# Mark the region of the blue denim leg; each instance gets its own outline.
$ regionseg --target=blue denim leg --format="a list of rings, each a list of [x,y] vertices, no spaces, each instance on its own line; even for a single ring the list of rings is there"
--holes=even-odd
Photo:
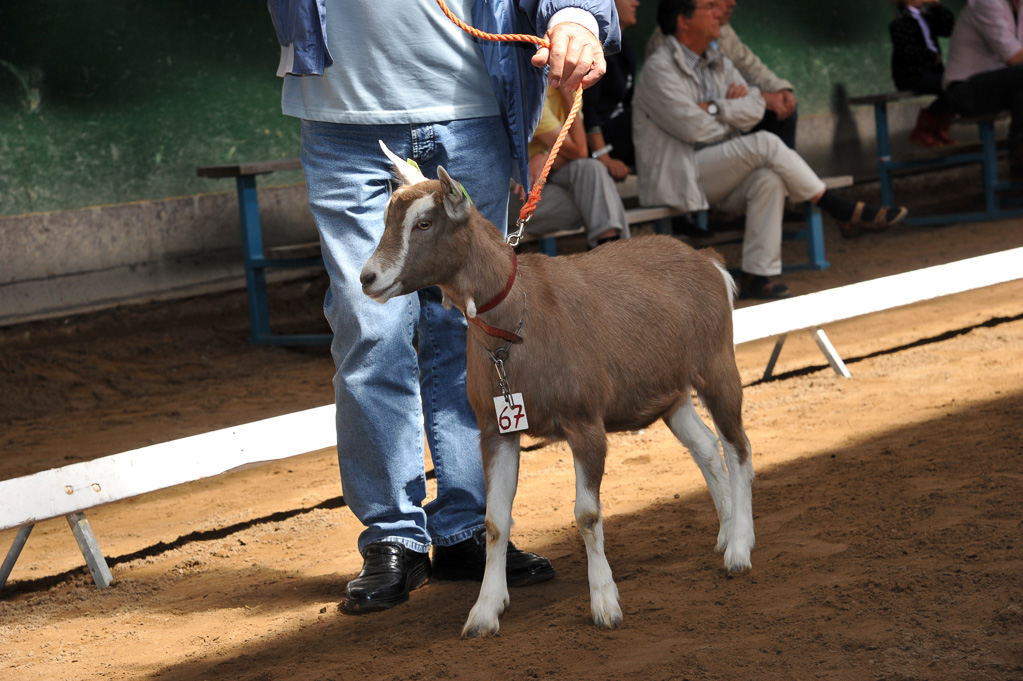
[[[382,305],[363,295],[358,276],[383,232],[383,212],[390,193],[390,167],[377,142],[382,139],[398,156],[416,160],[427,177],[436,177],[436,165],[443,165],[467,190],[485,216],[500,227],[506,223],[510,156],[502,124],[497,117],[426,125],[358,126],[302,121],[302,153],[312,211],[318,227],[330,284],[323,309],[335,335],[331,346],[336,368],[334,382],[337,410],[338,454],[344,495],[349,506],[366,528],[359,540],[360,551],[372,541],[396,541],[424,553],[432,543],[446,545],[463,540],[484,523],[485,496],[476,420],[465,396],[466,321],[459,311],[442,309],[440,291],[433,289],[395,298]],[[424,426],[438,480],[438,498],[425,506]],[[418,336],[419,354],[412,346]]]

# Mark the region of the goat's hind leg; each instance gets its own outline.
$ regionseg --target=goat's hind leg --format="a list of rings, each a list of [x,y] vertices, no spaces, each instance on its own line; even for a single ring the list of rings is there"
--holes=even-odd
[[[472,638],[496,634],[499,630],[499,617],[509,604],[506,567],[512,517],[512,507],[517,485],[520,449],[520,440],[518,434],[500,436],[493,434],[480,436],[486,487],[486,562],[483,581],[479,596],[468,617],[462,631],[462,636]]]
[[[605,555],[602,516],[599,494],[603,474],[606,451],[606,435],[602,427],[597,426],[584,433],[572,434],[567,439],[573,453],[576,481],[575,518],[586,548],[591,602],[591,612],[595,626],[606,629],[617,628],[623,622],[618,591]]]
[[[697,414],[690,395],[686,394],[684,401],[670,414],[664,418],[665,422],[676,437],[687,448],[703,474],[716,508],[719,520],[719,531],[715,548],[718,553],[724,553],[727,547],[731,513],[731,495],[728,479],[728,472],[718,446],[718,438]]]
[[[725,369],[714,376],[709,376],[699,396],[712,416],[719,435],[728,470],[731,496],[731,509],[727,543],[724,556],[724,567],[729,574],[744,572],[752,567],[750,553],[755,543],[752,509],[752,484],[754,477],[750,445],[742,424],[742,388],[740,379],[732,357],[730,363],[721,362]]]

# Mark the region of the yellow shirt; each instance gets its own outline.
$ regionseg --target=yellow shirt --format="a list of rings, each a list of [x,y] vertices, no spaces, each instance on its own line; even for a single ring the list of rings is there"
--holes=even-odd
[[[550,132],[560,132],[568,115],[569,110],[564,107],[562,98],[556,89],[549,87],[542,111],[541,118],[528,148],[528,153],[531,158],[538,153],[549,151],[550,147],[538,139],[539,136]],[[581,111],[577,116],[581,123],[582,119]]]

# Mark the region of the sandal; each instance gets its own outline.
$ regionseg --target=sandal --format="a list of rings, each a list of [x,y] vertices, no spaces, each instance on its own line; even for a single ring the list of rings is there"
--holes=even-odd
[[[740,278],[739,299],[759,299],[763,300],[782,299],[790,297],[791,293],[785,284],[771,280],[765,276],[743,273]]]
[[[905,218],[908,213],[907,209],[901,206],[895,207],[879,207],[872,220],[866,221],[862,220],[863,209],[867,206],[863,201],[857,202],[849,223],[839,223],[839,227],[842,237],[849,239],[856,238],[865,233],[879,233],[885,231],[890,227]],[[893,212],[889,217],[889,210]]]

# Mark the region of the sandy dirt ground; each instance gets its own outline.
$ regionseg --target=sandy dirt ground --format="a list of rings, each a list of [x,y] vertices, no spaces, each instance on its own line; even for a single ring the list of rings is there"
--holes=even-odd
[[[95,589],[64,519],[38,523],[0,599],[0,679],[241,679],[249,681],[353,679],[588,679],[598,680],[807,679],[952,680],[1023,679],[1023,282],[1014,282],[831,325],[827,331],[854,374],[851,380],[836,378],[806,332],[790,336],[773,381],[759,382],[773,342],[748,343],[736,349],[745,387],[745,423],[755,454],[754,512],[758,539],[750,574],[728,579],[715,552],[716,515],[697,468],[663,425],[612,437],[603,493],[607,550],[626,618],[618,631],[597,631],[590,622],[584,548],[574,525],[572,456],[562,444],[523,453],[513,532],[518,545],[550,556],[559,574],[544,585],[513,590],[498,638],[460,640],[460,628],[479,591],[476,584],[431,582],[404,605],[372,616],[348,617],[337,610],[344,586],[362,565],[354,546],[361,526],[342,504],[335,452],[329,449],[96,508],[87,515],[116,578],[111,589]],[[239,292],[0,329],[0,480],[332,402],[332,363],[326,350],[249,347],[244,294]],[[785,277],[797,294],[1023,245],[1022,223],[1007,221],[939,228],[904,227],[876,238],[843,242],[829,225],[830,270]],[[286,330],[323,330],[319,307],[324,281],[320,278],[274,287],[275,323]],[[6,552],[15,530],[0,532],[0,549]]]

